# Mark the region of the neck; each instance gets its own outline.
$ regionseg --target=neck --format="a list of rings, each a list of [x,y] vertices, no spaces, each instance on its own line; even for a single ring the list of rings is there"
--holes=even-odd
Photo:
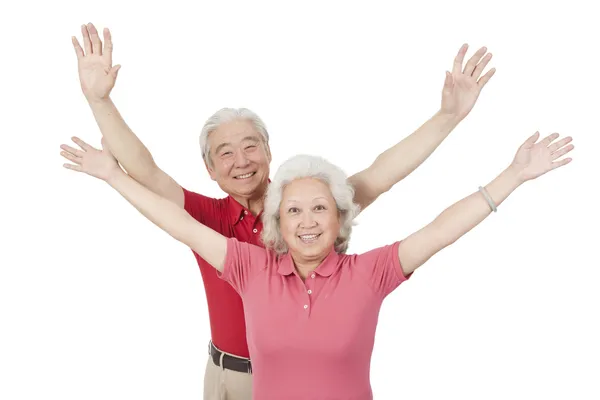
[[[232,194],[231,195],[236,201],[244,207],[248,209],[254,216],[258,215],[263,209],[264,205],[264,199],[266,192],[267,187],[266,184],[258,187],[252,195],[247,197],[245,196],[239,196]]]
[[[294,263],[295,268],[299,276],[304,279],[310,275],[323,261],[326,257],[320,257],[317,259],[304,259],[300,257],[295,257],[292,253],[292,259]]]
[[[232,196],[236,201],[249,210],[255,216],[259,214],[263,210],[264,202],[264,198],[250,198],[244,197]]]

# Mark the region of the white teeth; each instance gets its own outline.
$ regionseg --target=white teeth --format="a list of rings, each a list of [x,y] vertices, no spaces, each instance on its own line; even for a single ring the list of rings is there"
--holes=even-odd
[[[255,173],[253,172],[246,174],[237,176],[234,178],[239,179],[245,179],[250,177]]]
[[[312,235],[300,235],[300,238],[303,240],[310,240],[315,239],[319,236],[315,234]]]

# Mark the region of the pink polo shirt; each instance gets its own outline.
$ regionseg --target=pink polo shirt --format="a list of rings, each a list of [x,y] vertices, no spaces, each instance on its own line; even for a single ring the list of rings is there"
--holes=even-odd
[[[332,251],[318,268],[304,282],[296,273],[290,253],[278,258],[275,252],[229,237],[224,270],[220,277],[230,283],[243,299],[247,331],[247,338],[253,369],[253,400],[329,399],[362,400],[372,399],[370,380],[370,364],[378,316],[383,299],[405,280],[398,257],[398,242],[358,255],[338,254]]]

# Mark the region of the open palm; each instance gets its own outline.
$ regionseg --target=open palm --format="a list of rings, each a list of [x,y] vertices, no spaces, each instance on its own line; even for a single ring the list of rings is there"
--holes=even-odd
[[[446,77],[442,93],[442,112],[452,115],[461,120],[467,116],[474,106],[482,89],[495,73],[495,68],[490,69],[485,75],[480,76],[492,57],[492,53],[486,53],[488,48],[484,47],[480,48],[469,60],[463,68],[464,59],[469,45],[464,44],[460,49],[454,60],[452,72],[446,72]]]
[[[71,139],[82,149],[80,150],[64,144],[59,147],[63,150],[61,155],[75,164],[62,164],[65,168],[84,173],[102,180],[106,181],[116,173],[123,172],[117,161],[113,155],[109,150],[103,138],[102,141],[102,149],[97,149],[77,137]]]
[[[572,141],[572,137],[567,137],[555,142],[559,135],[558,133],[553,133],[537,143],[539,136],[539,132],[537,132],[526,140],[519,148],[511,165],[519,172],[520,176],[523,181],[534,179],[552,170],[567,164],[573,159],[570,158],[558,159],[573,150],[574,144],[568,144]]]
[[[71,37],[78,61],[78,68],[81,87],[88,100],[96,100],[103,99],[108,97],[115,83],[120,65],[112,67],[112,50],[113,46],[111,38],[110,32],[106,27],[103,31],[104,41],[104,47],[96,29],[93,24],[90,23],[81,27],[85,53],[75,36]]]

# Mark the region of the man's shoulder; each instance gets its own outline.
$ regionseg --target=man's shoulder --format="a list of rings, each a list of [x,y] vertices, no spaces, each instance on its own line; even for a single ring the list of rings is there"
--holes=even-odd
[[[210,197],[187,189],[182,187],[184,194],[184,209],[193,217],[197,220],[205,224],[225,219],[228,214],[229,216],[229,195],[221,198]]]

